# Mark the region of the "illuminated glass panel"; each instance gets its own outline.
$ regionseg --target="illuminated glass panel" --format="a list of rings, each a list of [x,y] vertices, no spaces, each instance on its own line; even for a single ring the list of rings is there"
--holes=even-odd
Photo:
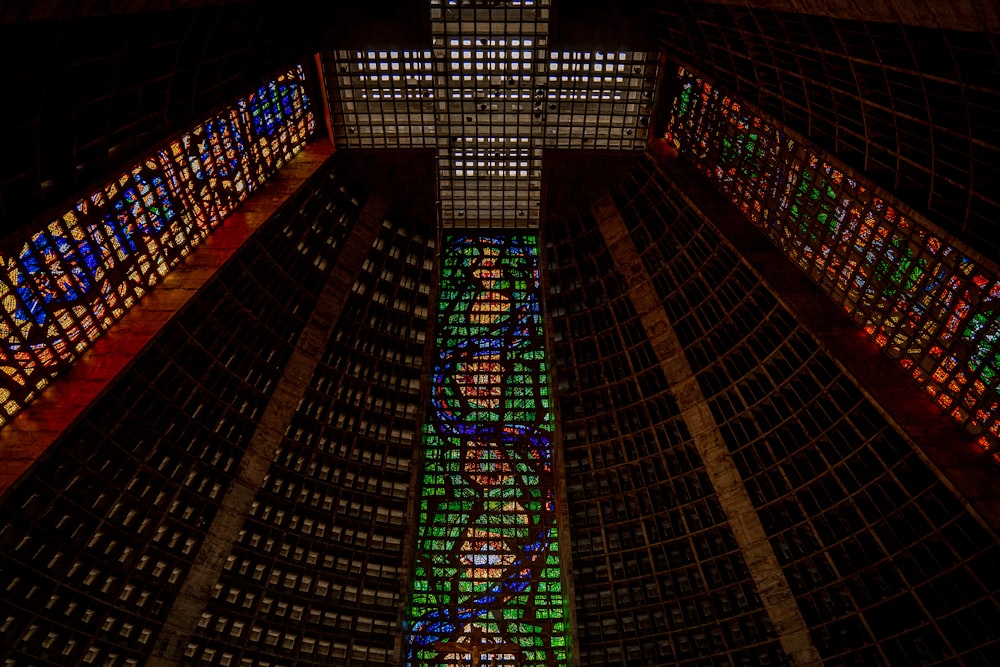
[[[770,119],[681,68],[679,72],[680,92],[674,100],[666,137],[726,194],[736,206],[828,294],[835,299],[864,331],[908,372],[941,407],[979,439],[980,446],[1000,461],[1000,283],[996,270],[949,243],[933,225],[904,212],[871,184],[850,175],[848,169],[780,130]]]
[[[568,665],[569,631],[560,573],[551,459],[553,420],[541,316],[537,239],[529,235],[455,236],[446,237],[442,256],[436,362],[433,375],[431,409],[423,433],[424,453],[414,582],[408,618],[409,665],[469,665],[474,652],[480,654],[483,665]]]
[[[96,339],[126,313],[151,288],[212,231],[243,200],[304,146],[315,125],[305,92],[303,69],[298,67],[284,73],[143,160],[99,190],[89,194],[58,219],[31,234],[15,254],[1,255],[0,308],[0,425],[4,424]]]
[[[624,51],[557,51],[550,48],[548,36],[549,0],[495,2],[431,0],[432,49],[421,51],[378,50],[338,51],[327,54],[324,68],[330,94],[332,129],[338,144],[350,147],[434,147],[438,166],[439,223],[448,229],[534,229],[540,223],[542,158],[543,148],[644,150],[648,136],[648,125],[659,64],[656,53]]]

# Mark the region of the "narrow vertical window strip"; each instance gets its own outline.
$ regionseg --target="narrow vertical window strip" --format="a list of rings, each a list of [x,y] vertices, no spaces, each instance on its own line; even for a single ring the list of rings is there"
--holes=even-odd
[[[314,118],[304,88],[304,69],[297,65],[143,160],[121,176],[77,202],[73,208],[32,235],[15,254],[0,256],[0,337],[0,426],[4,425],[168,273],[255,189],[302,149],[314,128]]]
[[[408,615],[408,664],[414,666],[467,665],[475,654],[492,665],[564,665],[569,663],[569,626],[561,582],[551,458],[553,423],[541,314],[537,238],[531,235],[452,236],[446,238],[442,260],[436,360],[432,381],[430,415],[423,433],[424,451],[415,573]]]
[[[901,213],[898,206],[861,179],[849,176],[848,170],[780,130],[770,119],[682,68],[678,69],[679,93],[673,101],[666,139],[695,164],[731,201],[827,294],[955,420],[978,438],[979,445],[1000,462],[1000,282],[996,269],[982,264],[951,245],[930,225]]]

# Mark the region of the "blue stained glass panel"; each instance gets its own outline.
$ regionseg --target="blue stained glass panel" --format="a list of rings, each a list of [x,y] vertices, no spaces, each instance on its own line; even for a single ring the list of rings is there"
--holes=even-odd
[[[0,332],[5,333],[0,348],[0,425],[5,424],[84,349],[116,321],[285,161],[300,150],[315,127],[304,85],[304,69],[295,66],[142,161],[103,188],[87,195],[59,219],[32,233],[15,256],[0,256],[0,281]],[[267,121],[262,125],[254,119],[262,113]]]

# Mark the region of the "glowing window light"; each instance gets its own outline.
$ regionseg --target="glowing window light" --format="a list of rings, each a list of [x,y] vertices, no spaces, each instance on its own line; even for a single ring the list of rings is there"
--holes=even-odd
[[[120,318],[252,192],[301,149],[315,125],[304,89],[304,69],[297,67],[282,74],[140,162],[108,184],[77,202],[73,208],[31,235],[14,254],[0,255],[0,336],[0,425],[4,424]]]
[[[408,664],[415,666],[466,665],[472,650],[489,656],[490,664],[548,665],[569,663],[569,629],[560,576],[551,458],[553,421],[540,308],[537,238],[529,235],[453,236],[446,238],[442,258],[436,365],[433,373],[431,415],[423,431],[424,459],[414,582],[408,612]]]
[[[904,215],[871,185],[850,177],[844,168],[829,162],[810,147],[784,134],[767,118],[680,67],[680,92],[673,101],[666,139],[686,155],[758,227],[848,313],[887,354],[898,361],[937,403],[979,440],[980,446],[1000,461],[1000,279],[996,271],[943,241],[931,225]]]

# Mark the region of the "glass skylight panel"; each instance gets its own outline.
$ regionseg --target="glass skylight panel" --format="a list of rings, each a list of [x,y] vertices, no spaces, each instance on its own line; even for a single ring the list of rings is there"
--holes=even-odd
[[[445,227],[536,227],[540,216],[541,185],[540,148],[588,148],[608,150],[644,150],[658,65],[655,55],[642,52],[556,51],[548,47],[547,0],[502,2],[431,0],[431,50],[408,51],[376,48],[354,52],[338,52],[325,63],[335,140],[346,147],[437,147],[441,224]]]

